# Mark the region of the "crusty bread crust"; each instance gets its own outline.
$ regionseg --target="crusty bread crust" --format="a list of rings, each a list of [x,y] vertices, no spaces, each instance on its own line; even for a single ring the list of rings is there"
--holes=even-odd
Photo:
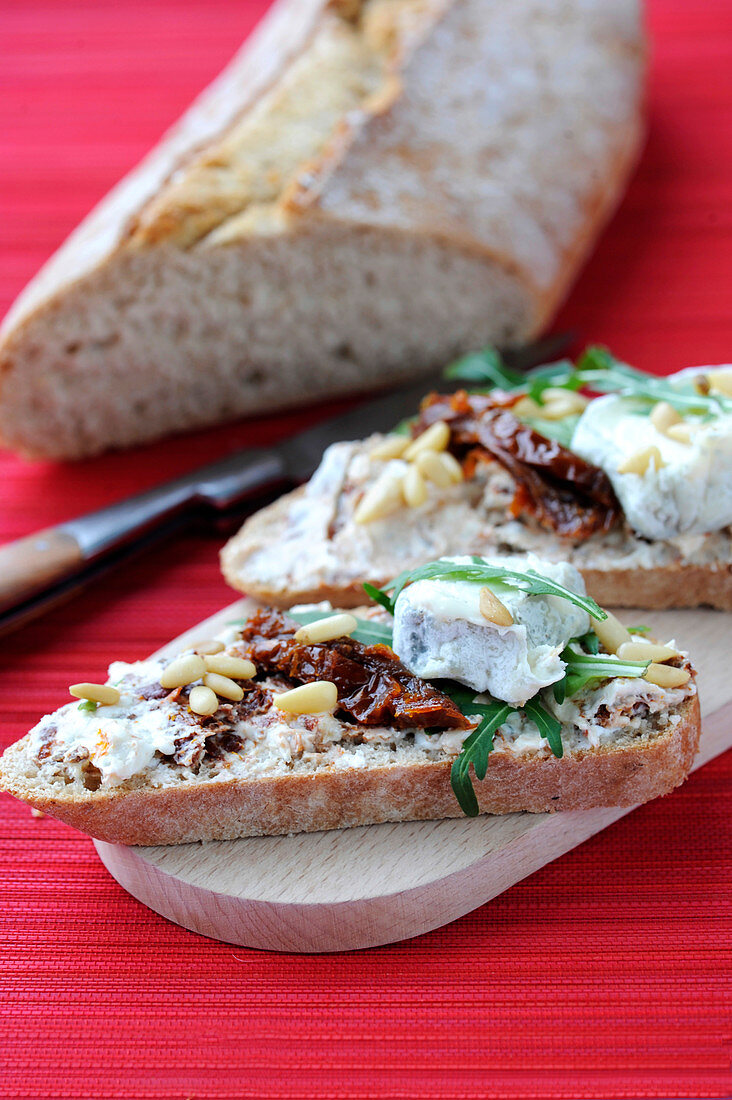
[[[644,570],[615,569],[611,570],[581,569],[587,589],[602,606],[627,607],[642,607],[652,611],[673,608],[691,608],[707,606],[722,611],[732,611],[732,563],[720,568],[689,564],[676,564]]]
[[[255,37],[148,158],[95,210],[23,293],[7,317],[0,336],[0,434],[7,445],[32,455],[77,457],[248,414],[413,378],[478,345],[520,343],[537,333],[553,314],[621,194],[642,143],[643,34],[637,0],[567,4],[560,0],[386,0],[366,0],[343,20],[329,0],[278,0]]]
[[[327,769],[308,775],[207,782],[188,782],[177,787],[123,791],[100,791],[50,798],[38,794],[24,775],[29,736],[7,749],[0,762],[0,788],[78,829],[107,842],[130,844],[171,844],[323,830],[385,822],[461,817],[461,812],[450,785],[450,761],[346,770]],[[603,805],[631,806],[667,793],[682,782],[690,770],[700,740],[699,696],[693,695],[678,710],[680,721],[657,735],[644,738],[640,745],[629,743],[569,753],[561,757],[493,752],[484,782],[474,782],[482,813],[575,811]]]

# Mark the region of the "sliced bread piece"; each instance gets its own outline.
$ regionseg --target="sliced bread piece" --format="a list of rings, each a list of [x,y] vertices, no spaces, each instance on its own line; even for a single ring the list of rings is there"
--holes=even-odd
[[[622,191],[640,146],[643,49],[638,0],[528,0],[520,5],[510,0],[278,0],[257,34],[146,160],[103,201],[27,288],[6,318],[0,339],[0,435],[6,445],[32,455],[70,459],[251,413],[418,376],[466,349],[489,342],[516,343],[534,336],[551,317]]]
[[[532,552],[549,561],[570,562],[580,570],[590,591],[603,606],[659,608],[708,606],[732,611],[732,531],[728,528],[712,533],[652,542],[636,535],[625,522],[581,541],[564,538],[542,528],[528,516],[513,517],[508,510],[517,488],[512,475],[495,461],[481,462],[470,479],[441,488],[431,483],[427,500],[415,509],[404,505],[367,524],[356,523],[354,516],[367,490],[383,477],[387,463],[371,454],[384,442],[381,436],[361,442],[333,445],[312,480],[251,517],[221,551],[223,575],[233,587],[278,607],[325,599],[343,607],[362,604],[364,580],[380,586],[402,571],[433,559],[465,553],[488,555]]]
[[[387,673],[402,678],[401,709],[390,724],[380,724],[368,710],[378,700],[371,681],[366,697],[354,689],[350,666],[339,685],[339,709],[301,714],[285,712],[275,702],[294,682],[288,675],[267,671],[267,660],[283,639],[291,643],[295,624],[265,614],[243,625],[244,639],[229,632],[224,658],[254,656],[261,662],[257,680],[239,680],[241,699],[220,698],[214,714],[196,714],[191,686],[162,687],[159,680],[171,662],[154,660],[109,668],[121,699],[95,710],[74,702],[42,720],[32,732],[7,750],[0,761],[0,787],[37,808],[105,841],[130,844],[169,844],[346,827],[381,822],[456,817],[462,814],[451,785],[451,767],[479,719],[456,715],[442,691],[423,681],[416,704],[408,693],[416,687],[387,649]],[[484,781],[475,783],[481,813],[550,812],[604,805],[632,805],[666,793],[683,781],[692,764],[701,731],[694,673],[681,687],[664,688],[645,680],[620,678],[586,688],[560,705],[545,691],[542,705],[562,718],[563,757],[553,756],[536,726],[518,711],[498,730]],[[331,649],[312,645],[304,656],[341,673]],[[344,650],[349,659],[366,660],[350,640]],[[369,676],[385,652],[370,648]],[[299,680],[318,679],[300,670]]]

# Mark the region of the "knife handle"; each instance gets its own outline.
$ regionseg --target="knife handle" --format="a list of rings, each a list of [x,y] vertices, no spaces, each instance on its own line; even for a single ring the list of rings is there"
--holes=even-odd
[[[32,597],[77,574],[87,565],[132,542],[178,516],[203,505],[215,510],[223,510],[251,498],[259,491],[284,479],[286,474],[283,459],[275,450],[253,449],[243,454],[235,455],[212,466],[155,487],[135,496],[0,547],[0,614]]]
[[[46,587],[78,570],[84,562],[84,555],[76,539],[71,535],[58,528],[49,528],[0,547],[0,609],[15,605],[34,592]]]

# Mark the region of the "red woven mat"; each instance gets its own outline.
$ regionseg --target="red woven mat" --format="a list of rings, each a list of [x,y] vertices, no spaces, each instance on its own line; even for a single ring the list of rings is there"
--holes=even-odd
[[[207,941],[160,919],[124,893],[101,867],[87,838],[6,798],[0,805],[3,946],[0,956],[0,1097],[42,1098],[396,1097],[720,1097],[730,1095],[730,992],[732,753],[699,771],[674,795],[641,809],[467,918],[410,943],[332,958],[266,955]],[[5,0],[0,13],[0,255],[0,297],[3,309],[75,222],[148,147],[232,52],[266,5],[251,0]],[[560,319],[643,366],[661,371],[729,359],[732,234],[732,5],[722,0],[655,0],[649,14],[655,41],[650,100],[651,134],[645,157],[627,198]],[[102,677],[109,657],[138,658],[231,599],[216,569],[220,535],[203,533],[147,552],[67,606],[5,641],[0,669],[0,743],[7,744],[62,700],[69,681]],[[116,498],[238,445],[273,438],[307,416],[233,427],[65,469],[0,458],[0,538],[14,537]]]

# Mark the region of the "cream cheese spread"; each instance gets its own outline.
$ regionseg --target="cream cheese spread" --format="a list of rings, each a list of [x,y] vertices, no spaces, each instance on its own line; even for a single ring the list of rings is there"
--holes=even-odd
[[[583,458],[603,469],[612,483],[630,528],[648,539],[663,540],[683,535],[699,535],[717,531],[732,523],[732,414],[722,413],[705,418],[699,415],[686,414],[683,421],[690,428],[690,442],[682,442],[657,429],[650,420],[648,403],[633,397],[613,394],[593,400],[579,419],[570,448]],[[634,453],[649,447],[657,447],[663,464],[659,468],[651,461],[644,473],[619,472],[623,465]],[[682,387],[684,377],[691,372],[686,371],[674,376]]]
[[[399,595],[394,612],[394,651],[412,672],[425,679],[451,679],[519,707],[543,688],[563,678],[566,666],[559,655],[570,639],[586,633],[591,625],[588,614],[570,602],[554,595],[531,595],[494,579],[486,583],[512,615],[513,625],[501,626],[485,618],[480,609],[480,585],[466,581],[420,579],[407,586]],[[486,563],[525,571],[531,569],[584,596],[586,587],[580,573],[570,564],[545,562],[530,554],[526,558],[490,557]],[[445,560],[469,565],[471,558],[458,557]]]

